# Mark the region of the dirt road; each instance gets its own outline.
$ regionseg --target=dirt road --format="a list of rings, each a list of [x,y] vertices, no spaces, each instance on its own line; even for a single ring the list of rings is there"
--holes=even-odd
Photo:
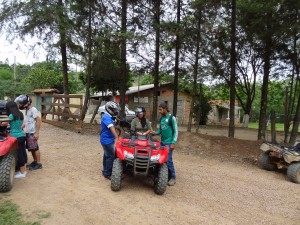
[[[7,194],[1,194],[0,198],[9,198],[19,206],[26,219],[34,221],[38,220],[47,225],[87,225],[94,224],[98,225],[145,224],[242,224],[299,224],[300,218],[300,185],[289,182],[284,172],[269,172],[259,169],[255,163],[255,158],[259,152],[258,143],[225,138],[181,133],[177,151],[174,155],[174,161],[177,171],[177,181],[176,186],[167,188],[166,192],[162,197],[154,194],[151,181],[146,179],[125,178],[120,192],[112,192],[110,188],[110,182],[101,176],[102,160],[102,151],[97,133],[91,133],[80,134],[64,130],[47,124],[43,124],[40,136],[40,144],[44,169],[37,171],[29,171],[27,179],[16,180],[12,191]]]

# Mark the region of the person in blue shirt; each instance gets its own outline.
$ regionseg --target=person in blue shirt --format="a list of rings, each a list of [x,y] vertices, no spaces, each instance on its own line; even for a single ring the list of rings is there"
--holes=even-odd
[[[23,125],[24,117],[23,113],[19,110],[18,106],[15,102],[11,101],[10,101],[6,103],[6,107],[9,121],[10,122],[4,122],[0,125],[5,126],[10,125],[10,136],[13,137],[17,138],[18,142],[17,161],[17,169],[19,169],[19,171],[15,173],[15,178],[25,178],[27,174],[26,170],[27,156],[25,144],[26,138],[25,134],[23,130]]]
[[[118,141],[118,136],[115,129],[115,117],[119,114],[120,110],[119,106],[116,102],[110,101],[105,104],[105,109],[106,111],[102,117],[101,121],[101,125],[100,142],[102,146],[104,151],[103,158],[103,168],[102,173],[105,178],[110,179],[110,178],[112,171],[113,162],[115,158],[115,154],[114,143]]]

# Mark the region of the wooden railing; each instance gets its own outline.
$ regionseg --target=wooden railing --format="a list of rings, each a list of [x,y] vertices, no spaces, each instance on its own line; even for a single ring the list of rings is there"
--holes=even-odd
[[[42,121],[56,126],[67,128],[75,129],[79,132],[82,130],[83,121],[81,120],[83,100],[83,95],[71,95],[49,94],[41,94],[41,109]],[[70,104],[71,99],[78,99],[80,103],[76,104]]]

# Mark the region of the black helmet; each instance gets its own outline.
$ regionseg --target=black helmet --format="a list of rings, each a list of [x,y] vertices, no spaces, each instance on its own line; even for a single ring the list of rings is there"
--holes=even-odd
[[[135,111],[137,117],[139,115],[137,114],[142,114],[144,117],[146,113],[146,111],[144,107],[137,107]]]
[[[112,116],[117,116],[120,110],[120,108],[118,104],[117,103],[113,101],[110,101],[105,104],[105,109],[107,112],[108,113]]]
[[[30,97],[27,95],[23,94],[19,96],[14,100],[19,106],[19,110],[20,108],[21,110],[27,108],[30,104],[31,106],[32,101]]]

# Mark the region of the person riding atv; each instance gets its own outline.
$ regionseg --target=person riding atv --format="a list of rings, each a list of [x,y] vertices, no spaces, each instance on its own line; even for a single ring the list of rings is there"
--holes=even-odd
[[[168,148],[160,145],[160,142],[152,141],[150,135],[143,135],[135,131],[131,131],[131,135],[135,137],[133,143],[130,138],[120,137],[115,147],[116,153],[116,158],[113,163],[112,173],[111,177],[111,189],[114,191],[119,191],[121,188],[121,181],[123,177],[123,174],[132,174],[135,176],[148,176],[153,178],[154,184],[154,190],[156,194],[162,195],[166,190],[167,185],[168,181],[168,168],[166,163],[168,156]]]

